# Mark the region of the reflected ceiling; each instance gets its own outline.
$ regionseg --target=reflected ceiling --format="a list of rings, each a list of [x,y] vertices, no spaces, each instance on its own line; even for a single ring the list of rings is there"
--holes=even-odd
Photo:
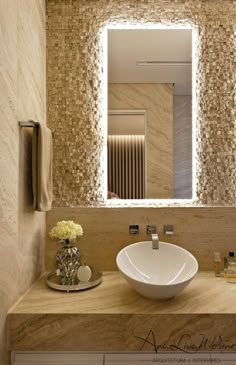
[[[192,83],[192,69],[191,65],[192,57],[192,31],[189,29],[147,29],[132,30],[122,29],[108,29],[108,79],[110,83],[174,83],[174,95],[191,95]],[[158,65],[138,66],[136,61],[145,61],[143,60],[165,62],[186,62],[182,65],[170,65],[166,64]]]

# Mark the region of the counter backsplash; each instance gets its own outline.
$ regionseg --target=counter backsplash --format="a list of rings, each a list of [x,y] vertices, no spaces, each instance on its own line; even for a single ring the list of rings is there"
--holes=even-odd
[[[56,268],[55,259],[55,253],[59,250],[59,246],[56,242],[51,240],[48,235],[49,230],[60,220],[74,220],[74,222],[81,224],[84,230],[84,235],[77,240],[77,245],[81,252],[82,259],[89,265],[99,270],[104,271],[117,270],[115,259],[118,252],[125,246],[131,243],[151,239],[146,233],[146,224],[156,224],[158,231],[160,240],[173,243],[179,245],[188,250],[197,258],[200,270],[213,270],[213,252],[220,251],[222,255],[227,255],[228,251],[236,249],[236,208],[230,207],[193,207],[175,208],[171,207],[163,208],[89,208],[85,207],[81,208],[54,208],[47,216],[46,260],[45,264],[46,271],[52,271]],[[174,235],[170,236],[164,235],[163,230],[164,225],[174,225]],[[139,225],[139,235],[129,235],[129,225]]]

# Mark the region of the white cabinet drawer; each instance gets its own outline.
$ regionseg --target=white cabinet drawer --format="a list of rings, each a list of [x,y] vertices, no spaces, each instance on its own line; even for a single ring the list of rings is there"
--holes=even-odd
[[[134,365],[171,364],[187,364],[191,365],[202,364],[219,364],[221,365],[236,364],[236,353],[222,352],[199,352],[195,353],[173,352],[166,352],[162,353],[153,354],[149,353],[140,353],[106,354],[105,357],[105,365]]]
[[[82,353],[59,352],[51,353],[53,352],[48,353],[44,352],[17,352],[13,354],[13,358],[12,365],[103,365],[104,354]]]
[[[120,353],[114,354],[105,354],[105,365],[138,365],[136,364],[145,365],[152,365],[153,361],[153,357],[154,358],[156,354],[144,353]]]

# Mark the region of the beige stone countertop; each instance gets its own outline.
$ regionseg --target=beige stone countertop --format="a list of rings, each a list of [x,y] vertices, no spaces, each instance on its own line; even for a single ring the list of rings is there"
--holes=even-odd
[[[228,283],[222,278],[216,278],[213,272],[199,272],[187,288],[176,298],[166,301],[160,301],[143,298],[131,289],[119,272],[103,272],[103,282],[96,287],[88,290],[67,293],[54,290],[47,287],[45,273],[40,279],[11,309],[8,314],[7,328],[8,332],[8,351],[129,351],[151,351],[155,350],[168,351],[172,345],[180,344],[186,347],[202,343],[205,347],[200,350],[207,351],[216,343],[220,351],[236,351],[236,285]]]
[[[236,313],[236,284],[228,283],[222,278],[216,278],[213,272],[199,272],[187,288],[175,298],[165,301],[159,301],[145,298],[141,296],[132,289],[118,271],[112,272],[103,272],[103,282],[95,287],[90,289],[81,291],[68,293],[55,290],[48,287],[46,283],[47,274],[44,274],[34,285],[11,309],[9,313],[48,314],[83,314],[87,313],[96,314],[114,313],[118,314],[139,313],[149,314],[156,313]]]

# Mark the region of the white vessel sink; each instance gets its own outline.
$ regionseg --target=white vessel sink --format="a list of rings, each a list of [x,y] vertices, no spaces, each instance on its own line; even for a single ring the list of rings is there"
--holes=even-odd
[[[132,244],[121,250],[118,254],[116,260],[118,268],[130,285],[140,294],[145,297],[156,299],[168,299],[174,297],[188,285],[197,273],[198,269],[198,263],[194,256],[186,250],[173,244],[163,242],[159,242],[159,249],[153,249],[151,240]]]

